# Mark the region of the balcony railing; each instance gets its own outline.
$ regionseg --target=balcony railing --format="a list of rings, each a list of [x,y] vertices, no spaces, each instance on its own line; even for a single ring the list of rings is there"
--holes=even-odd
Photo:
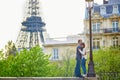
[[[100,33],[116,33],[120,32],[120,28],[106,28],[102,29],[97,29],[93,31],[92,29],[92,32],[93,34]],[[86,33],[89,34],[89,31],[87,29]]]
[[[106,28],[102,30],[104,31],[102,32],[107,33],[111,33],[116,32],[120,32],[120,29],[118,28]]]

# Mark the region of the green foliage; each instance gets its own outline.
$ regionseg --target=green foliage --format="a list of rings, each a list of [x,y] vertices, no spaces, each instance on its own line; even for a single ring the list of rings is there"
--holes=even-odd
[[[75,65],[75,61],[74,52],[70,50],[66,50],[65,53],[67,55],[63,56],[63,60],[59,61],[51,61],[50,63],[49,57],[50,57],[49,55],[45,55],[42,50],[39,46],[37,46],[30,49],[31,50],[24,49],[20,52],[18,54],[16,51],[16,56],[12,55],[10,55],[5,58],[4,57],[2,50],[0,53],[0,77],[72,77],[74,74]],[[10,48],[8,49],[7,47],[8,53],[10,49]],[[11,54],[13,54],[12,52]]]
[[[105,72],[120,72],[120,67],[119,69],[120,65],[120,48],[118,47],[111,47],[109,48],[104,48],[96,51],[95,50],[93,55],[94,57],[95,69],[96,73]]]
[[[52,73],[48,76],[53,77],[73,77],[74,75],[75,64],[75,60],[71,59],[68,67],[68,63],[65,62],[65,61],[51,62],[51,63],[50,66],[51,64],[50,73]]]
[[[0,60],[0,77],[39,77],[43,76],[44,77],[49,75],[49,68],[50,70],[49,65],[49,56],[45,55],[42,50],[39,46],[35,46],[37,47],[34,47],[29,50],[24,49],[24,50],[17,54],[16,55],[16,56],[11,55],[6,58],[7,59]]]
[[[75,63],[75,57],[72,55],[76,54],[71,50],[67,49],[66,51],[65,49],[65,53],[63,57],[62,55],[63,60],[55,62],[51,62],[51,75],[49,76],[60,77],[72,77],[74,75]]]
[[[0,59],[1,61],[4,57],[3,51],[0,51]]]

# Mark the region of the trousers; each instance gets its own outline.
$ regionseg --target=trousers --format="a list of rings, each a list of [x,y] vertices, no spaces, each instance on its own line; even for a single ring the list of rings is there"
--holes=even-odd
[[[81,59],[76,59],[76,63],[75,72],[74,73],[75,77],[81,77],[81,69],[80,71],[81,65]]]
[[[86,59],[84,58],[82,58],[82,65],[81,63],[82,69],[84,74],[86,74]]]

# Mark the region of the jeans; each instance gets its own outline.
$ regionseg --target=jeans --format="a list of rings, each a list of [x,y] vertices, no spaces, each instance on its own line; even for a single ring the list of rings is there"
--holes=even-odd
[[[86,73],[86,59],[84,58],[82,58],[82,66],[81,64],[83,72],[85,75]]]
[[[80,69],[81,65],[80,67],[81,63],[81,59],[76,59],[76,63],[75,72],[74,73],[75,77],[81,77],[81,73]]]

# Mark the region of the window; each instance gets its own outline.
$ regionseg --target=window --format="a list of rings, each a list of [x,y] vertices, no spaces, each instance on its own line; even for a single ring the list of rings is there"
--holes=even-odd
[[[101,6],[100,9],[100,13],[101,15],[105,15],[106,13],[106,7],[105,6]]]
[[[118,46],[118,37],[113,37],[113,46]]]
[[[58,60],[59,58],[58,52],[58,48],[54,48],[53,50],[52,57],[53,60]]]
[[[95,38],[94,40],[93,38],[93,49],[99,49],[100,47],[100,39],[99,38]]]
[[[118,32],[118,21],[113,21],[112,24],[113,28],[112,31],[114,32]]]
[[[100,23],[93,23],[92,25],[92,29],[93,33],[99,33],[100,31]]]
[[[113,13],[116,14],[118,13],[118,5],[113,5]]]
[[[105,46],[105,40],[103,40],[103,46]]]

